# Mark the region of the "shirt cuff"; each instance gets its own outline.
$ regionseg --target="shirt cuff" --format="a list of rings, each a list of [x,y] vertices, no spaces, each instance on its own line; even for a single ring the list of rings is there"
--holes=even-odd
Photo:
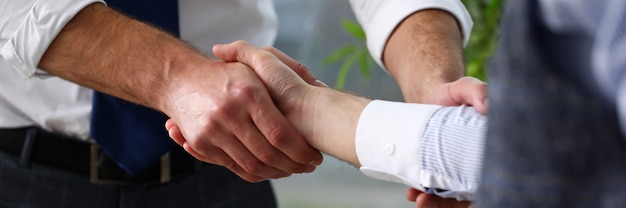
[[[441,106],[420,104],[413,104],[394,102],[376,100],[369,103],[361,114],[357,125],[355,143],[357,156],[361,165],[360,170],[367,176],[378,179],[392,182],[401,183],[425,191],[420,182],[420,165],[419,151],[420,140],[426,126],[430,118]]]
[[[428,9],[439,9],[447,12],[454,16],[460,26],[464,45],[468,42],[473,24],[471,17],[462,2],[458,0],[396,0],[392,1],[382,0],[378,1],[351,0],[352,6],[356,14],[357,18],[363,27],[367,35],[367,45],[370,52],[376,62],[386,71],[388,71],[383,64],[382,57],[383,51],[389,37],[395,28],[408,16],[418,11]]]
[[[17,10],[24,10],[24,12],[14,16],[22,20],[0,20],[12,24],[0,31],[2,37],[0,39],[0,56],[6,61],[23,76],[29,78],[46,72],[37,69],[40,59],[51,43],[68,22],[80,11],[85,7],[92,3],[97,2],[104,3],[104,0],[66,0],[62,1],[49,1],[23,2],[20,4],[10,4],[7,6],[29,6],[27,10],[15,8]]]

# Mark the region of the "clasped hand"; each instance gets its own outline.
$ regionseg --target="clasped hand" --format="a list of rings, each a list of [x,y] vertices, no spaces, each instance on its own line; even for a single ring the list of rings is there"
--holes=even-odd
[[[264,84],[253,70],[241,63],[235,62],[217,49],[214,54],[227,61],[213,61],[203,67],[192,70],[180,78],[179,84],[170,87],[172,96],[168,99],[172,106],[167,114],[171,117],[165,125],[172,139],[197,159],[208,163],[224,166],[245,180],[252,182],[257,182],[265,179],[286,177],[294,173],[312,172],[322,161],[322,154],[310,146],[298,133],[276,106]]]
[[[290,166],[279,165],[278,158],[289,156],[316,155],[312,153],[298,154],[302,150],[308,151],[310,147],[305,142],[307,138],[303,138],[294,130],[293,125],[302,133],[307,118],[293,118],[292,112],[301,110],[302,102],[312,102],[306,100],[316,87],[325,87],[305,67],[274,48],[259,49],[241,40],[227,45],[216,45],[213,49],[213,53],[222,60],[224,65],[233,64],[242,69],[236,72],[246,75],[238,78],[238,82],[244,82],[255,87],[251,89],[221,92],[223,96],[228,98],[226,103],[200,102],[193,100],[198,98],[180,100],[191,105],[204,104],[210,106],[197,110],[199,115],[210,115],[191,117],[195,119],[208,119],[211,128],[207,129],[196,126],[192,129],[201,130],[198,132],[190,131],[186,134],[179,130],[185,120],[169,119],[166,125],[171,137],[195,157],[207,162],[225,166],[246,180],[255,181],[270,178],[284,177],[296,172],[308,172],[313,170],[318,163],[301,163],[293,160]],[[434,89],[430,99],[433,104],[448,105],[474,105],[482,114],[487,112],[485,88],[486,84],[472,77],[464,77],[454,82],[443,83]],[[407,192],[407,198],[421,206],[430,202],[445,206],[452,205],[465,207],[470,205],[466,202],[457,203],[453,201],[430,197],[426,199],[424,194],[411,189]],[[220,149],[219,147],[232,147],[232,144],[225,145],[220,142],[227,142],[238,139],[240,144],[235,144],[237,151]],[[285,129],[278,137],[263,129]],[[270,133],[255,133],[254,139],[250,139],[250,130]],[[207,141],[203,140],[203,135],[217,135]],[[305,164],[306,170],[297,169],[299,164]],[[286,143],[301,150],[288,149]],[[255,125],[243,123],[252,119]],[[261,121],[272,124],[264,126]],[[207,109],[210,113],[202,114]],[[251,166],[246,161],[253,161]],[[308,159],[315,157],[299,157]],[[245,99],[246,103],[238,102]],[[234,99],[226,95],[234,96]]]

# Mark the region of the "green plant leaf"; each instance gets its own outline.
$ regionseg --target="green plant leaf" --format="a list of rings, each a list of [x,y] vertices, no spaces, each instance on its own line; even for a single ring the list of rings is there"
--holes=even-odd
[[[336,81],[335,86],[336,89],[340,90],[344,88],[348,73],[350,69],[351,69],[358,57],[356,53],[346,59],[342,64],[339,70]]]
[[[349,33],[353,36],[360,40],[366,41],[366,35],[364,31],[360,25],[352,21],[348,20],[343,20],[342,23],[343,28]]]
[[[361,48],[359,52],[358,59],[358,65],[362,76],[367,80],[371,79],[370,78],[371,58],[367,49],[368,48]]]
[[[351,54],[356,50],[356,46],[351,44],[349,44],[337,50],[330,55],[324,58],[322,61],[323,64],[330,64],[335,62],[346,56]]]

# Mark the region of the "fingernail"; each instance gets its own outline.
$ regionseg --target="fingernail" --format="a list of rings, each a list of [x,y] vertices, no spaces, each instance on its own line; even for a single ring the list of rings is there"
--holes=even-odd
[[[309,173],[313,172],[316,168],[316,166],[310,165],[309,166],[308,165],[304,171],[304,173]]]
[[[213,50],[219,50],[219,48],[220,48],[224,45],[222,44],[217,44],[213,45]]]
[[[323,157],[320,157],[310,162],[309,165],[313,165],[315,166],[320,165],[323,161]]]
[[[328,87],[328,85],[323,82],[319,80],[315,80],[315,84],[316,82],[318,86],[323,87]]]

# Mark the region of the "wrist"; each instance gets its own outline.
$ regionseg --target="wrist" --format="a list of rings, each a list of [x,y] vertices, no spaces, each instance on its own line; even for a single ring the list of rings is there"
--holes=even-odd
[[[278,101],[277,106],[294,127],[295,127],[302,136],[310,139],[312,131],[310,126],[307,125],[310,123],[311,116],[315,115],[315,111],[316,103],[322,95],[321,88],[307,85],[292,90],[288,93],[282,96],[287,99],[273,99]]]
[[[310,145],[319,150],[345,161],[358,166],[358,160],[356,156],[354,143],[357,123],[362,111],[371,100],[366,98],[356,96],[334,90],[329,88],[314,87],[302,101],[298,116],[295,115],[289,120],[295,125],[306,140]]]
[[[190,84],[190,78],[202,76],[209,70],[216,68],[215,63],[218,62],[205,56],[188,50],[182,49],[183,51],[174,54],[180,54],[164,62],[164,71],[162,78],[163,82],[154,88],[159,89],[154,91],[156,95],[154,98],[156,104],[156,108],[167,115],[174,115],[176,111],[180,110],[182,104],[189,106],[194,105],[190,103],[202,100],[199,98],[194,98],[194,93],[201,91],[202,86]]]

